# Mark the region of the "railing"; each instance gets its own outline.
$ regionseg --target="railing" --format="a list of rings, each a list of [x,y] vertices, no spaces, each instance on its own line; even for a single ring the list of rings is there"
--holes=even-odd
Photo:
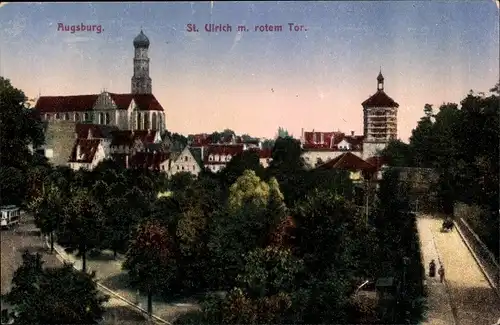
[[[457,230],[472,254],[491,286],[500,298],[500,266],[498,261],[495,257],[463,218],[459,218],[455,223]]]

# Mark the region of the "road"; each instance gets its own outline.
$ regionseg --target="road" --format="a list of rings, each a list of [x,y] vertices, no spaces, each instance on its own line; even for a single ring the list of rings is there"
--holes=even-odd
[[[41,253],[46,267],[57,267],[62,266],[62,262],[54,255],[48,254],[38,231],[34,225],[32,217],[26,217],[19,226],[11,230],[2,230],[1,237],[1,258],[0,263],[1,285],[1,293],[4,294],[10,291],[12,277],[15,271],[20,265],[22,261],[22,254],[25,249],[33,253],[37,252]],[[106,305],[107,309],[103,324],[148,324],[149,322],[139,313],[126,306],[121,300],[111,298]],[[2,302],[1,309],[9,307]]]
[[[439,219],[429,218],[425,221],[431,230],[434,240],[436,249],[444,266],[448,287],[448,291],[457,325],[462,325],[493,324],[500,318],[500,301],[490,286],[484,275],[458,233],[456,229],[449,233],[441,233],[440,228],[443,221]]]

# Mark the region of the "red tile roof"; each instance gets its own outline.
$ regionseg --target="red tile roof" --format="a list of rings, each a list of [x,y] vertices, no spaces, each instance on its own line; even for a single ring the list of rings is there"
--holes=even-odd
[[[43,96],[39,98],[35,106],[35,109],[42,113],[71,112],[93,111],[92,110],[99,96],[100,95],[94,95],[59,96]],[[132,98],[136,104],[138,109],[142,111],[162,111],[164,110],[153,94],[120,94],[108,93],[116,105],[118,109],[125,110],[129,108]]]
[[[223,155],[225,156],[230,155],[233,157],[237,155],[242,153],[244,150],[244,145],[242,144],[222,145],[213,144],[215,145],[209,145],[207,148],[205,158],[205,162],[203,163],[210,164],[224,164],[227,162],[216,161],[212,160],[212,161],[209,160],[209,156],[212,155],[219,155],[219,156]]]
[[[155,170],[160,170],[160,164],[166,160],[169,159],[170,155],[169,153],[162,153],[144,152],[140,152],[135,154],[129,158],[129,167],[134,168],[141,168]]]
[[[163,111],[163,108],[159,102],[158,102],[153,94],[121,94],[109,93],[110,96],[116,104],[118,109],[124,110],[128,109],[132,100],[133,99],[139,110],[146,111],[151,111],[149,110],[158,111]]]
[[[365,159],[367,162],[376,167],[377,170],[380,170],[382,166],[387,164],[388,162],[386,157],[383,157],[376,156]]]
[[[259,152],[259,156],[261,159],[265,159],[273,157],[272,156],[272,149],[267,149],[268,148],[264,149],[261,149]]]
[[[204,133],[202,134],[197,134],[193,135],[193,140],[191,144],[191,147],[197,147],[206,146],[212,143],[212,140],[211,135]]]
[[[89,135],[89,131],[91,131],[92,137],[95,138],[110,138],[113,131],[118,129],[115,127],[107,126],[91,124],[77,123],[75,125],[75,131],[77,135],[77,138],[88,138]]]
[[[111,146],[132,146],[137,139],[141,140],[144,144],[153,143],[155,138],[156,132],[158,131],[137,130],[133,131],[129,130],[118,130],[112,132],[112,137]]]
[[[369,163],[355,155],[349,152],[346,152],[335,158],[319,166],[319,168],[334,169],[340,169],[352,171],[375,171],[375,166]]]
[[[99,95],[79,95],[77,96],[44,96],[40,97],[35,105],[35,109],[42,113],[70,112],[76,112],[91,111]]]
[[[363,108],[364,107],[395,107],[395,108],[399,107],[399,104],[397,103],[382,90],[378,90],[376,93],[362,103]]]
[[[241,154],[244,150],[244,146],[243,144],[239,144],[229,145],[225,144],[227,145],[209,145],[207,149],[207,151],[208,155],[212,154],[213,155],[227,155],[236,156],[237,154]]]
[[[99,147],[101,140],[97,139],[83,139],[79,138],[81,139],[76,139],[75,143],[73,147],[69,162],[78,163],[92,163],[92,162]],[[77,157],[78,147],[80,151],[80,157]]]

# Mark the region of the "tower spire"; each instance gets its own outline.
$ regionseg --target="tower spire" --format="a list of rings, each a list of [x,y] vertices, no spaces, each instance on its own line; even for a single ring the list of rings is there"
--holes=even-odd
[[[381,71],[381,67],[380,65],[380,70],[379,74],[377,78],[377,90],[379,91],[383,91],[384,89],[384,78]]]

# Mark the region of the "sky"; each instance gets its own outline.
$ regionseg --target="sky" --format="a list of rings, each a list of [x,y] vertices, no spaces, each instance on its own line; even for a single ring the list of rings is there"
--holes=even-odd
[[[399,103],[398,120],[398,137],[406,141],[422,115],[426,102],[437,107],[446,102],[460,102],[470,90],[486,92],[499,81],[499,10],[495,1],[452,1],[432,1],[228,2],[70,3],[6,3],[0,9],[0,75],[10,79],[14,86],[23,90],[28,97],[65,95],[98,94],[104,89],[116,93],[130,93],[133,70],[133,39],[142,29],[150,41],[149,54],[153,93],[165,109],[167,129],[187,135],[230,128],[241,134],[263,137],[273,137],[281,126],[298,138],[302,130],[355,132],[362,135],[362,102],[376,92],[376,78],[381,67],[384,76],[386,93]],[[101,32],[58,32],[58,25],[82,25],[100,25]],[[205,32],[204,26],[211,23],[232,25],[232,32]],[[254,31],[255,26],[283,25],[283,31]],[[289,23],[305,26],[299,31],[289,31]],[[200,32],[187,32],[187,24],[195,24]],[[245,25],[249,32],[237,32],[237,25]]]

